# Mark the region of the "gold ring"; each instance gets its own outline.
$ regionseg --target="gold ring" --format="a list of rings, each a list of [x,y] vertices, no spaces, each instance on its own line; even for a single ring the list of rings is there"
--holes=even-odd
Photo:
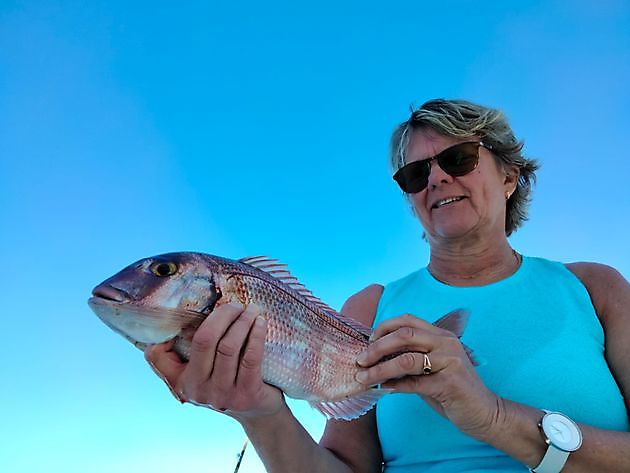
[[[432,365],[429,358],[427,353],[423,353],[423,372],[426,376],[427,375],[431,374],[432,370]]]

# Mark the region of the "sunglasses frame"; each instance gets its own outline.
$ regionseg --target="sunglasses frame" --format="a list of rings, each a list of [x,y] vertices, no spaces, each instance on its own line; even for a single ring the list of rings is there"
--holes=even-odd
[[[393,178],[398,184],[403,192],[410,194],[418,193],[427,188],[431,169],[431,163],[436,160],[443,171],[453,177],[460,177],[468,174],[478,167],[479,159],[479,147],[483,147],[489,150],[492,150],[492,146],[482,141],[469,141],[467,142],[458,143],[445,149],[436,155],[422,160],[410,162],[399,168],[393,176]],[[474,165],[471,169],[463,173],[452,173],[445,169],[440,161],[452,152],[453,148],[464,145],[469,145],[473,144],[477,145],[476,151],[477,155]],[[407,179],[405,178],[406,170],[415,168],[419,166],[419,164],[427,165],[425,169],[429,171],[426,177],[426,183],[419,190],[413,191],[406,190],[407,184]]]

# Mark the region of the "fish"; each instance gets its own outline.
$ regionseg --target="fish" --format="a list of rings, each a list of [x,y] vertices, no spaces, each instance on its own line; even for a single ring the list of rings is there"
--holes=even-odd
[[[261,308],[260,315],[268,321],[262,366],[262,380],[279,388],[289,397],[307,401],[328,419],[352,420],[368,412],[380,398],[392,391],[378,386],[366,386],[354,380],[359,368],[356,357],[368,347],[372,329],[338,312],[316,297],[277,260],[264,256],[247,257],[236,260],[198,252],[174,252],[141,259],[123,269],[94,288],[88,305],[104,324],[143,351],[147,346],[173,340],[173,349],[184,362],[190,358],[192,338],[197,328],[216,308],[228,303],[255,304]],[[465,310],[455,310],[433,324],[449,330],[459,337],[463,334],[468,315]]]

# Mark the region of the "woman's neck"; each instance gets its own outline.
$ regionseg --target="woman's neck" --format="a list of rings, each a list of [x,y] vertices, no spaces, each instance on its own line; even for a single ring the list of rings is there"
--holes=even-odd
[[[489,284],[506,278],[514,274],[520,266],[521,258],[519,254],[511,248],[505,237],[499,244],[491,245],[464,245],[453,242],[447,244],[431,245],[431,253],[428,268],[433,277],[446,284],[456,286],[477,286]]]

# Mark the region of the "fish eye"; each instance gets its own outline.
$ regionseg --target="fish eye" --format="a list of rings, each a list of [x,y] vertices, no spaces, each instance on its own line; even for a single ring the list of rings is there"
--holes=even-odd
[[[153,274],[159,277],[165,277],[170,276],[176,273],[177,269],[177,264],[170,262],[166,263],[156,263],[151,266],[151,270]]]

